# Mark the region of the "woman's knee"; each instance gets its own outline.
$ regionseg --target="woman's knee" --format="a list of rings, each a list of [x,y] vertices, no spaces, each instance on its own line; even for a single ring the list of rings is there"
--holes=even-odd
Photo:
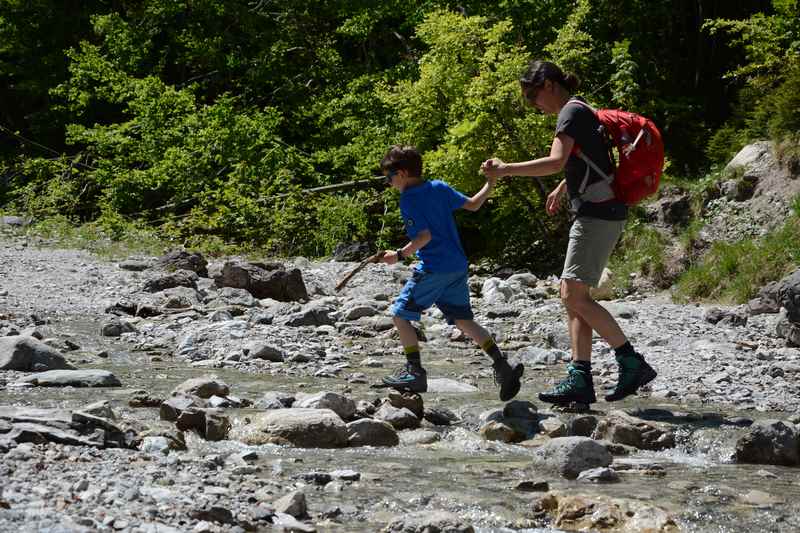
[[[588,286],[580,282],[566,280],[562,280],[560,295],[562,303],[568,311],[580,314],[581,310],[585,309],[593,303],[592,299],[590,295]]]

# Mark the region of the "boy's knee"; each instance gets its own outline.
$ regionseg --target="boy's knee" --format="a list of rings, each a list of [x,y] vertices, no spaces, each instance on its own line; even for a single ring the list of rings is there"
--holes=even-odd
[[[407,320],[401,317],[395,315],[392,318],[393,323],[397,328],[401,328],[405,326],[410,326],[410,322]]]

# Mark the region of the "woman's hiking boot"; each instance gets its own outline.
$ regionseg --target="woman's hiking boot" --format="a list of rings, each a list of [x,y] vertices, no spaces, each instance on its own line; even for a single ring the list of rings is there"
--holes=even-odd
[[[559,383],[551,390],[547,392],[539,393],[538,397],[541,401],[552,404],[562,405],[575,403],[588,405],[597,401],[596,399],[591,372],[584,369],[573,363],[570,363],[567,368],[568,375],[564,380]]]
[[[499,396],[502,402],[508,401],[515,397],[519,391],[521,386],[521,377],[524,371],[524,367],[522,363],[516,363],[512,366],[508,363],[507,359],[504,357],[498,359],[492,365],[494,376],[494,383],[500,387]]]
[[[636,393],[639,388],[655,379],[657,372],[646,362],[641,354],[635,353],[635,355],[629,355],[616,358],[619,366],[618,372],[618,381],[613,391],[605,396],[605,401],[617,401]]]
[[[423,393],[427,391],[427,374],[425,369],[420,366],[411,363],[407,363],[394,374],[387,376],[382,379],[383,384],[387,386],[398,390],[419,393]]]

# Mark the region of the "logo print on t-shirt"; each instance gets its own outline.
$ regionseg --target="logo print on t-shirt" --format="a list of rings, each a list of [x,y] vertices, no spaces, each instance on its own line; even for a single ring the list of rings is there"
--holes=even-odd
[[[414,222],[412,218],[411,220],[410,218],[406,220],[406,226],[410,228],[414,226]]]

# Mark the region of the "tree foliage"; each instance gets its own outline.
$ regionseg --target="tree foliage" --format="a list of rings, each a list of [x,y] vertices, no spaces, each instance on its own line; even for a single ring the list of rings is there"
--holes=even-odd
[[[445,179],[468,194],[480,188],[479,163],[492,155],[518,161],[546,154],[555,121],[522,106],[517,80],[527,61],[537,56],[554,60],[583,79],[581,92],[597,105],[630,109],[651,116],[662,127],[673,169],[694,174],[754,137],[797,138],[800,29],[797,0],[765,0],[677,2],[673,0],[467,0],[389,0],[377,3],[366,0],[261,0],[257,1],[185,0],[98,1],[0,0],[0,206],[42,217],[60,215],[77,223],[95,220],[112,228],[149,225],[191,246],[205,241],[250,243],[282,253],[328,254],[339,241],[368,240],[387,247],[401,241],[396,194],[363,192],[324,197],[303,195],[302,189],[369,177],[390,143],[412,143],[423,149],[427,176]],[[470,253],[544,270],[560,261],[563,220],[543,216],[542,196],[558,178],[506,180],[484,210],[458,218]]]

